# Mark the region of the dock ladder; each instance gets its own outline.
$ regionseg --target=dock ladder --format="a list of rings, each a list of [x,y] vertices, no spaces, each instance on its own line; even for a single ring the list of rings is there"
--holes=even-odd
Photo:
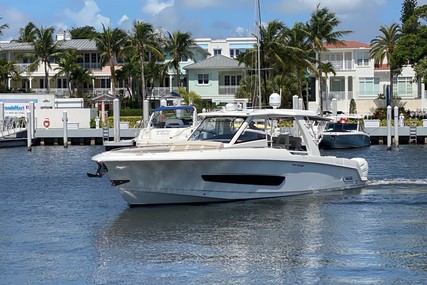
[[[109,141],[109,129],[108,127],[104,127],[103,130],[103,141]]]
[[[409,143],[415,143],[416,145],[417,141],[417,129],[416,125],[411,125],[409,128]]]

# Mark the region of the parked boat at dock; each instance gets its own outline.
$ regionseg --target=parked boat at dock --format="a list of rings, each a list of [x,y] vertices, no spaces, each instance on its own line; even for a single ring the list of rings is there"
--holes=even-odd
[[[364,130],[363,117],[352,115],[339,115],[334,117],[331,117],[332,121],[328,122],[321,133],[321,139],[319,145],[320,148],[331,149],[344,149],[351,148],[366,147],[371,144],[370,135]]]
[[[138,205],[217,202],[279,197],[311,193],[358,188],[362,187],[367,183],[368,165],[364,158],[351,159],[320,155],[311,121],[325,119],[313,112],[300,110],[278,109],[246,109],[238,110],[234,107],[228,106],[224,110],[199,114],[203,119],[187,141],[177,142],[170,146],[153,146],[118,149],[96,155],[92,158],[98,165],[98,173],[89,175],[100,177],[105,173],[129,205]],[[283,128],[278,132],[279,127],[283,124],[288,127]]]

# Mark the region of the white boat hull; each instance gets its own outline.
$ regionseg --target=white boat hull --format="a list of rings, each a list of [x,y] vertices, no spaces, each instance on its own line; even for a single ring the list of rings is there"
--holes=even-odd
[[[366,182],[360,163],[356,160],[342,158],[298,155],[291,155],[287,150],[270,148],[261,151],[242,148],[234,149],[191,151],[191,159],[187,151],[165,152],[150,152],[139,150],[116,151],[104,153],[94,157],[95,161],[106,169],[106,173],[121,195],[130,205],[197,203],[226,201],[280,197],[318,192],[358,188],[363,187]]]

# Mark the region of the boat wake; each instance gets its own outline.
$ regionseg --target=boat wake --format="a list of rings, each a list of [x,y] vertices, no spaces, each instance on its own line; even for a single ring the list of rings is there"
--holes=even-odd
[[[400,185],[404,186],[413,185],[418,185],[422,186],[423,185],[427,185],[427,179],[415,179],[399,178],[395,178],[393,179],[388,179],[372,180],[368,181],[367,186],[375,186],[392,185],[396,185],[396,186]]]

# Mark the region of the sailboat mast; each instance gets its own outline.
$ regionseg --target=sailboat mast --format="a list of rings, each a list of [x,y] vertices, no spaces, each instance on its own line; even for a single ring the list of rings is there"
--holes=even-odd
[[[260,4],[260,0],[257,0],[257,20],[258,18],[257,25],[257,63],[258,83],[258,93],[259,105],[259,109],[263,108],[262,107],[262,103],[261,86],[261,58],[260,51],[261,47],[260,47],[261,27],[261,21]]]

